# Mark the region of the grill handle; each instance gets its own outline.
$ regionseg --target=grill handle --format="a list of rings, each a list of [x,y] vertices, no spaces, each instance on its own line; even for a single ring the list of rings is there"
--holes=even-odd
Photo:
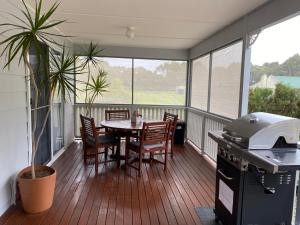
[[[242,143],[240,142],[242,142],[242,138],[240,137],[235,137],[230,135],[226,133],[223,133],[222,136],[234,142]]]
[[[224,171],[223,173],[221,169],[219,169],[217,170],[220,175],[227,180],[231,180],[230,181],[234,179],[234,178],[226,176],[224,173]]]

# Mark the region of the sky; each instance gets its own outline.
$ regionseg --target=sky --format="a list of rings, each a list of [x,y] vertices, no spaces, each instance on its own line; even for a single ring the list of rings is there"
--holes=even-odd
[[[259,36],[255,43],[253,44],[251,54],[251,62],[256,65],[261,65],[267,62],[277,62],[281,63],[290,57],[298,53],[300,54],[300,16],[297,16],[270,27],[262,31]]]

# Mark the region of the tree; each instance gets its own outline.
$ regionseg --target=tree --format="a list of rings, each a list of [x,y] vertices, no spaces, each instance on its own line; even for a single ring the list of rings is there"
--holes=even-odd
[[[277,63],[279,62],[264,63],[262,66],[254,65],[251,66],[251,84],[258,82],[260,80],[261,76],[265,74],[268,75],[283,76],[281,75],[290,76],[300,76],[300,56],[299,54],[295,54],[295,55],[289,58],[281,64]]]
[[[253,89],[250,89],[249,96],[248,112],[268,112],[268,102],[269,102],[273,92],[272,89],[266,88],[257,88]]]
[[[300,108],[298,107],[300,103],[300,96],[296,89],[294,89],[290,87],[280,83],[279,82],[276,86],[274,94],[272,95],[271,102],[269,110],[272,113],[288,116],[300,118]]]

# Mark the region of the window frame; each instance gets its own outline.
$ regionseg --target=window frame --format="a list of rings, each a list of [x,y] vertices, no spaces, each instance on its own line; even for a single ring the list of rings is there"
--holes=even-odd
[[[224,49],[240,42],[242,43],[242,53],[241,64],[240,79],[239,94],[238,117],[241,116],[241,107],[242,107],[241,103],[242,99],[244,78],[243,74],[244,70],[244,56],[246,48],[246,40],[243,38],[238,38],[226,44],[206,52],[196,57],[191,58],[190,60],[189,71],[190,69],[189,78],[189,99],[187,107],[195,111],[206,113],[208,113],[216,117],[222,118],[227,120],[231,120],[234,118],[231,118],[218,114],[211,112],[210,108],[211,96],[211,89],[212,69],[212,54],[216,52]],[[207,110],[199,109],[191,106],[192,86],[192,67],[193,61],[198,59],[208,55],[210,56],[209,71],[208,93],[207,105]]]

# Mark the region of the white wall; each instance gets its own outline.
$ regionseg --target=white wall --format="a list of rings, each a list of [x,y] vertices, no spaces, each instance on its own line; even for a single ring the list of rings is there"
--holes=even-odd
[[[64,105],[64,141],[65,147],[66,147],[74,141],[75,134],[74,129],[74,120],[75,122],[74,113],[74,95],[69,95],[71,96],[66,96],[66,101]],[[64,45],[68,46],[69,55],[70,54],[74,54],[74,51],[72,43],[69,41],[64,43],[66,44]]]
[[[74,121],[74,101],[72,100],[71,102],[69,101],[64,104],[64,141],[65,147],[66,147],[74,141]]]
[[[29,150],[27,136],[28,132],[27,127],[27,106],[25,73],[24,66],[15,62],[11,64],[10,70],[3,70],[4,61],[3,56],[0,60],[0,215],[5,212],[10,205],[11,197],[11,180],[17,173],[21,169],[29,165]],[[1,9],[11,10],[15,10],[14,7],[5,0],[0,0]],[[3,15],[3,11],[2,12],[0,18],[1,23],[7,20]],[[0,36],[1,40],[5,37]]]
[[[3,69],[4,63],[4,58],[0,56],[0,216],[6,211],[11,204],[12,190],[12,182],[19,171],[30,164],[30,154],[28,136],[30,126],[28,129],[28,121],[29,121],[27,112],[29,105],[27,95],[27,89],[25,75],[25,69],[23,63],[13,62],[11,65],[9,70]],[[74,127],[73,102],[65,104],[64,108],[65,112],[64,125],[64,130],[65,146],[69,145],[74,140]],[[4,12],[13,12],[16,16],[17,12],[16,7],[21,1],[14,1],[0,0],[1,9],[0,16],[0,23],[11,22],[12,17],[10,17]],[[0,35],[0,40],[2,40],[6,37]],[[70,42],[66,45],[71,46]]]
[[[29,150],[27,136],[27,119],[26,96],[26,87],[24,70],[24,66],[19,66],[13,63],[9,71],[3,69],[3,59],[1,59],[0,66],[0,141],[0,215],[10,206],[11,196],[11,181],[18,171],[28,165],[29,161]]]

